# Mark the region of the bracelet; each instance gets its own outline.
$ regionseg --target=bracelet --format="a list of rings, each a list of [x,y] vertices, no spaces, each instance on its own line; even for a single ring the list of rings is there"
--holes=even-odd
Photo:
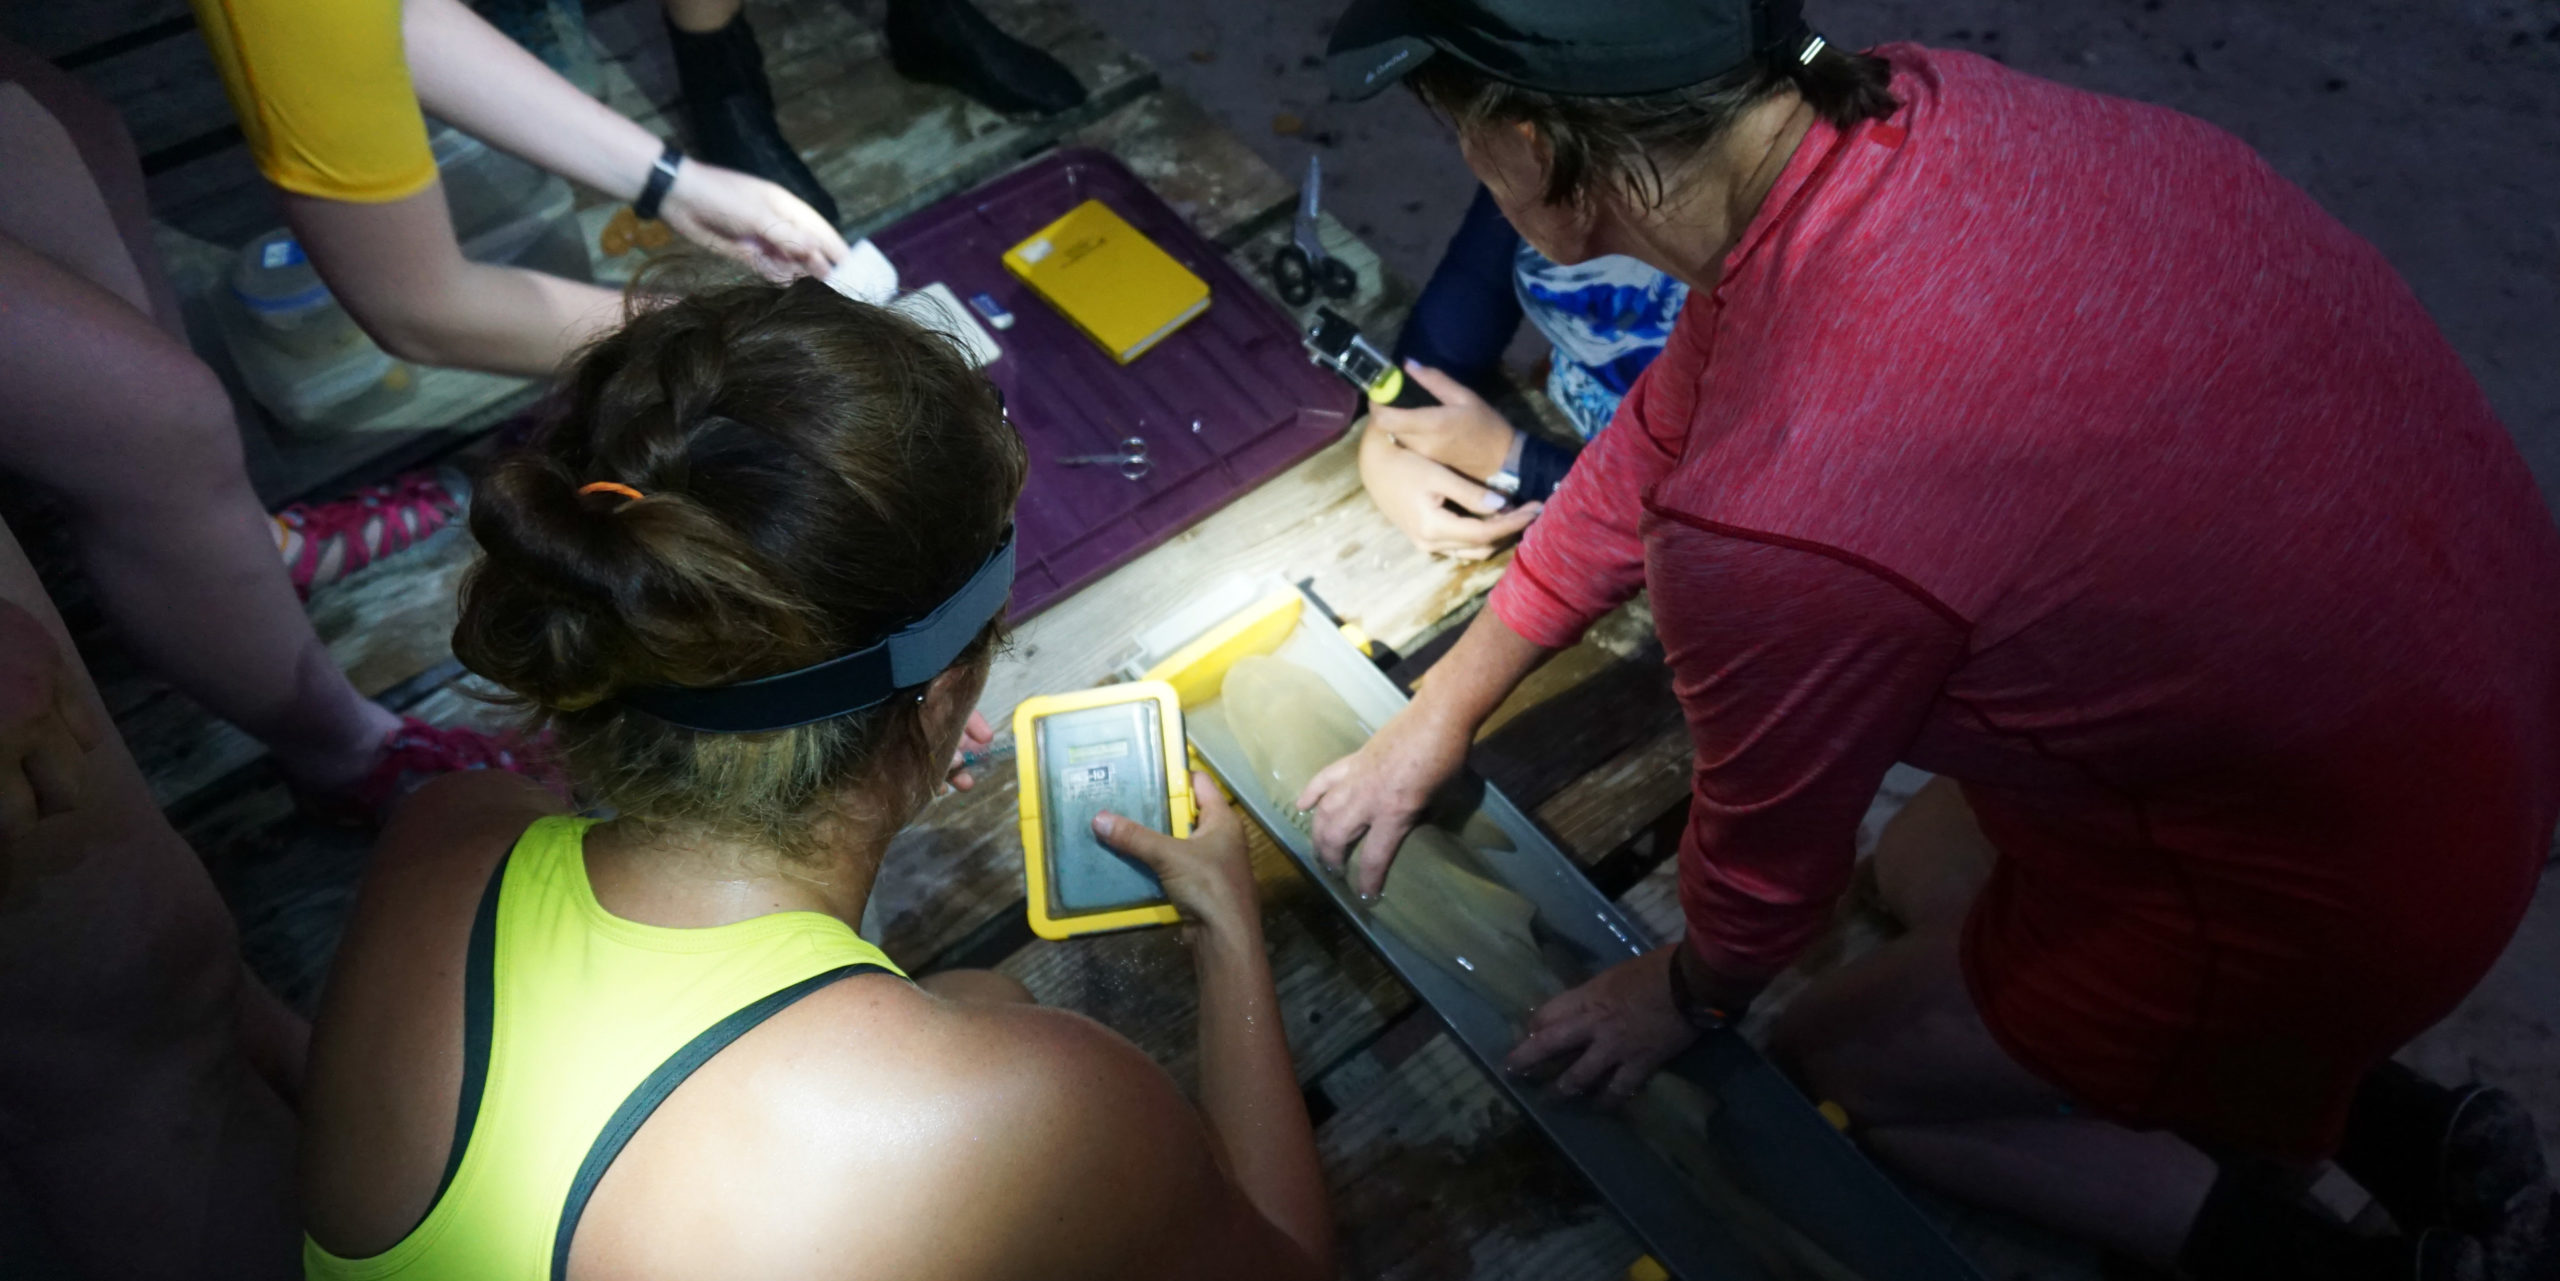
[[[1700,1031],[1711,1032],[1727,1027],[1733,1022],[1733,1013],[1700,1000],[1693,991],[1682,964],[1680,951],[1675,951],[1669,963],[1669,986],[1674,1006],[1684,1020]]]
[[[653,220],[658,217],[661,204],[674,182],[678,167],[684,158],[684,153],[670,141],[656,160],[642,190],[632,206],[637,217],[644,221]]]
[[[1520,470],[1527,442],[1527,432],[1515,427],[1505,460],[1500,469],[1484,482],[1487,488],[1506,499],[1517,497],[1521,484]]]

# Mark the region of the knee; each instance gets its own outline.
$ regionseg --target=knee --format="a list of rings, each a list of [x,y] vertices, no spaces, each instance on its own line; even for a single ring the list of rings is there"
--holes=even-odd
[[[93,170],[102,165],[118,165],[139,172],[139,152],[123,119],[112,103],[77,77],[47,62],[22,55],[0,64],[0,78],[19,83],[72,140]]]
[[[1883,1098],[1885,1072],[1877,1066],[1887,1055],[1869,1029],[1842,1026],[1802,1015],[1802,1004],[1785,1012],[1772,1027],[1767,1048],[1773,1061],[1814,1101],[1836,1103],[1853,1117],[1873,1116]]]
[[[1923,787],[1880,833],[1871,863],[1879,894],[1887,909],[1908,928],[1915,930],[1952,927],[1961,922],[1991,874],[1997,856],[1963,794],[1952,780],[1940,777]]]
[[[151,389],[147,412],[100,415],[89,459],[67,458],[50,468],[34,468],[84,516],[122,524],[142,510],[225,505],[254,495],[247,473],[244,449],[230,399],[216,374],[200,360],[172,343],[172,350],[147,353],[128,369],[137,384]]]

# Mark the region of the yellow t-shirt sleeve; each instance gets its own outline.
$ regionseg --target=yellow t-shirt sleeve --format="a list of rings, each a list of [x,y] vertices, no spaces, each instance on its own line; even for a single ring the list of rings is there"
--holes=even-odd
[[[298,194],[357,202],[383,202],[414,195],[438,175],[405,58],[400,0],[190,0],[258,167],[277,186]]]

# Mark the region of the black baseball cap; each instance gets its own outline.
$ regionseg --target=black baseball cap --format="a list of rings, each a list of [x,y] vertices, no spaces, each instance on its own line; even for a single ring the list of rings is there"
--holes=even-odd
[[[1334,27],[1326,56],[1334,95],[1350,101],[1372,97],[1433,56],[1451,56],[1498,80],[1534,90],[1577,96],[1621,96],[1668,91],[1714,79],[1807,35],[1799,0],[1356,0]]]

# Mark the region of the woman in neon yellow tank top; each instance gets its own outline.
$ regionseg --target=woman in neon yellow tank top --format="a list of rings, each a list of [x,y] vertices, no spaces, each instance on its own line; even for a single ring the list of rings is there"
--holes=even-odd
[[[1011,574],[1011,520],[1026,461],[997,396],[950,348],[903,319],[806,282],[707,291],[637,317],[574,365],[543,443],[496,464],[471,514],[483,555],[465,588],[455,652],[553,728],[582,787],[619,817],[576,819],[512,776],[456,775],[420,792],[387,828],[319,1019],[303,1116],[307,1276],[438,1281],[751,1278],[1316,1277],[1328,1271],[1331,1232],[1307,1118],[1281,1036],[1240,829],[1211,787],[1189,842],[1117,822],[1113,843],[1151,865],[1192,921],[1202,1011],[1198,1109],[1136,1048],[1081,1016],[1036,1008],[1010,979],[961,972],[912,983],[854,930],[889,840],[925,805],[956,747],[988,736],[971,707],[983,684]]]

